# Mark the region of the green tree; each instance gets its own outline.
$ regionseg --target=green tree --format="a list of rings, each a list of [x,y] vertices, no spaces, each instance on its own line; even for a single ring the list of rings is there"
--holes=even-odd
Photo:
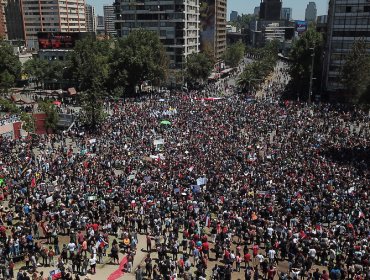
[[[289,73],[291,77],[290,87],[293,94],[298,97],[304,100],[308,100],[311,68],[312,62],[312,55],[314,55],[314,65],[313,74],[315,78],[312,90],[317,91],[320,87],[322,67],[323,39],[322,34],[318,32],[311,26],[293,45],[290,54],[291,63],[290,64]]]
[[[20,112],[19,108],[12,102],[9,100],[4,98],[0,98],[0,108],[2,112],[10,113],[15,114],[19,114]]]
[[[46,128],[49,133],[49,130],[55,131],[57,129],[57,125],[59,120],[59,115],[54,104],[51,102],[44,101],[39,103],[39,108],[46,114],[45,125]]]
[[[255,88],[264,81],[273,70],[276,64],[278,57],[278,42],[274,41],[268,43],[265,47],[253,50],[255,51],[253,52],[261,58],[249,64],[247,64],[243,71],[238,80],[238,85],[244,89],[249,91],[254,88]]]
[[[15,84],[16,79],[20,77],[21,71],[21,64],[18,57],[14,53],[12,46],[0,38],[0,92],[4,92],[7,93],[9,89]]]
[[[112,42],[108,40],[100,41],[90,37],[85,39],[77,41],[74,51],[67,57],[66,68],[67,66],[67,78],[73,80],[77,88],[81,91],[85,91],[92,90],[92,92],[98,90],[105,89],[108,80],[109,72],[109,61],[112,50]]]
[[[187,57],[186,66],[186,73],[187,77],[190,82],[197,82],[201,81],[202,82],[206,80],[209,76],[212,70],[213,66],[212,62],[205,53],[192,53]]]
[[[80,112],[80,121],[88,128],[93,131],[98,129],[104,121],[108,115],[104,111],[104,107],[103,100],[104,96],[102,91],[94,90],[89,90],[82,93],[82,108]]]
[[[35,131],[35,119],[32,114],[27,113],[23,112],[20,112],[20,116],[22,123],[22,129],[30,133],[34,133]]]
[[[110,74],[113,79],[112,83],[114,87],[125,87],[127,93],[134,94],[136,86],[140,86],[143,81],[150,81],[154,85],[160,85],[163,80],[166,80],[168,71],[169,60],[166,54],[165,49],[157,33],[156,32],[140,29],[131,32],[126,38],[120,39],[116,42],[111,61]]]
[[[233,44],[227,48],[224,54],[224,60],[226,64],[232,67],[237,67],[242,59],[243,59],[245,51],[245,46],[242,42],[238,42],[234,44]]]
[[[361,39],[354,42],[352,48],[350,52],[347,56],[341,72],[341,81],[346,90],[350,96],[350,101],[354,103],[358,103],[362,101],[368,100],[370,99],[364,95],[369,95],[370,79],[370,56],[367,52],[366,42],[362,39]]]
[[[40,84],[42,88],[44,86],[44,82],[47,75],[48,63],[48,61],[38,58],[32,58],[24,63],[23,68],[25,73],[35,81],[37,88]]]

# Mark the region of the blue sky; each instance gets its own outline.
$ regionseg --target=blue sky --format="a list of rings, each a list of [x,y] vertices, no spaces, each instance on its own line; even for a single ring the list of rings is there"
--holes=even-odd
[[[316,2],[317,9],[318,11],[318,15],[322,15],[327,14],[328,0],[287,0],[283,0],[283,7],[290,7],[294,10],[292,12],[293,19],[304,19],[305,10],[307,5],[309,1],[313,1]],[[228,16],[233,9],[239,12],[239,14],[244,13],[253,13],[254,7],[259,6],[260,0],[228,0]],[[95,6],[97,14],[101,15],[103,14],[102,10],[102,6],[111,4],[115,1],[111,0],[87,0],[87,3]]]

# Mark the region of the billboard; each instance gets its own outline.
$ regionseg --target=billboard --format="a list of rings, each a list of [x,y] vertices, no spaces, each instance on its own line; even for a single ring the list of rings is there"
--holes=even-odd
[[[73,49],[77,40],[80,40],[86,37],[93,36],[94,36],[94,33],[84,32],[77,33],[69,32],[39,32],[37,36],[38,38],[39,49]]]
[[[300,35],[306,31],[307,31],[308,27],[307,22],[305,21],[296,21],[296,31],[298,34],[299,35]]]
[[[215,47],[216,23],[216,0],[201,0],[200,3],[200,46],[201,50],[209,49],[213,51]]]

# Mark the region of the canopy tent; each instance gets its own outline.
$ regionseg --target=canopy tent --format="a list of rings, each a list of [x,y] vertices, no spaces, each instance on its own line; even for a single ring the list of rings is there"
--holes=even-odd
[[[160,124],[165,125],[169,125],[172,123],[170,121],[166,120],[162,120],[160,123]]]

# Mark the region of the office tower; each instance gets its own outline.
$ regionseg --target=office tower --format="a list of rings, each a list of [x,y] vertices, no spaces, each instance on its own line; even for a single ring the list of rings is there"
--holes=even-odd
[[[344,89],[343,85],[341,83],[341,70],[345,62],[347,54],[351,51],[352,46],[355,41],[363,38],[370,47],[370,26],[369,22],[370,18],[370,2],[362,0],[349,0],[343,1],[335,0],[337,1],[331,0],[329,3],[327,42],[325,61],[325,87],[330,92],[339,92]]]
[[[238,17],[238,12],[236,11],[232,11],[230,14],[230,21],[236,21]]]
[[[284,7],[283,9],[282,7],[281,14],[281,19],[284,20],[288,20],[288,21],[292,20],[292,8],[288,8]]]
[[[259,17],[260,13],[260,7],[258,6],[254,8],[254,15],[258,17]]]
[[[5,2],[4,0],[5,7],[4,7],[6,22],[7,36],[9,40],[24,40],[24,34],[22,17],[21,6],[21,0],[6,0]]]
[[[99,16],[99,15],[95,17],[96,25],[96,33],[99,35],[105,35],[105,27],[104,16]]]
[[[281,0],[263,0],[260,5],[260,19],[269,21],[273,21],[280,20],[281,12],[282,8],[282,4]]]
[[[185,66],[186,58],[189,54],[199,52],[199,0],[173,0],[161,1],[154,5],[142,2],[133,2],[129,3],[124,0],[116,0],[115,5],[117,18],[116,23],[117,35],[121,37],[127,36],[131,31],[142,28],[157,32],[170,60],[170,67],[176,69],[181,69]]]
[[[21,0],[21,7],[24,29],[24,36],[27,48],[32,49],[38,49],[38,38],[37,36],[38,32],[70,32],[74,33],[79,32],[86,32],[85,4],[85,0],[39,0],[37,1]]]
[[[95,7],[91,5],[86,4],[85,8],[86,26],[87,32],[91,32],[96,33],[96,22],[95,11]]]
[[[305,21],[310,22],[314,22],[316,21],[317,13],[316,3],[314,2],[309,2],[306,8],[305,13]]]
[[[115,7],[112,5],[105,5],[107,6],[103,6],[104,13],[104,17],[105,33],[107,35],[115,37],[117,33],[115,29],[115,20],[116,22]]]

